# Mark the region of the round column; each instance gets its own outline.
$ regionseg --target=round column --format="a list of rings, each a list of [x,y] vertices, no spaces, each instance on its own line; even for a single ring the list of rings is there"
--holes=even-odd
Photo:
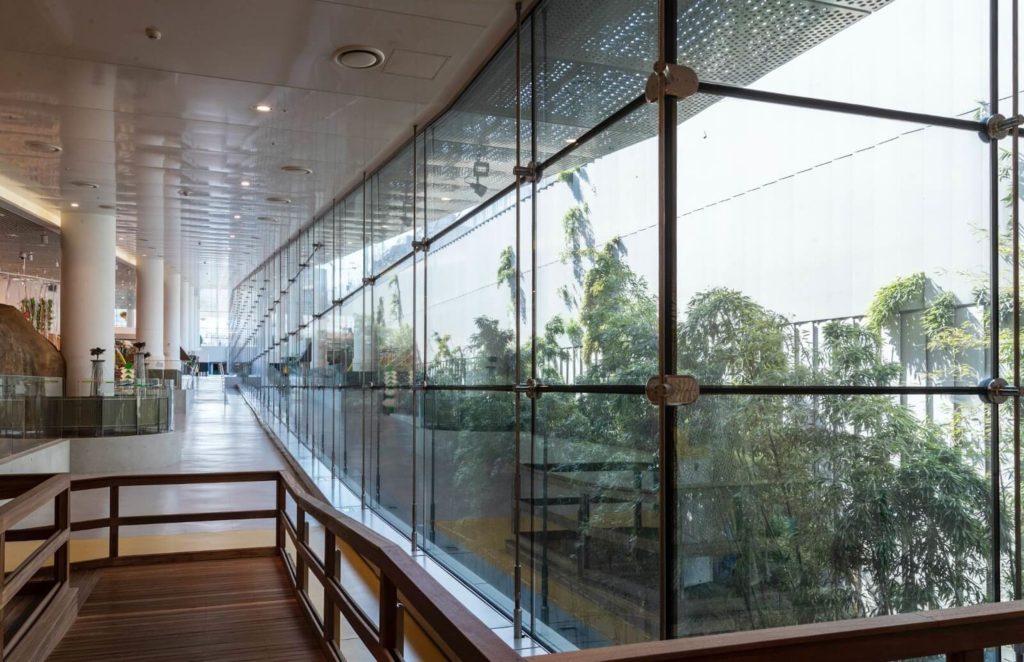
[[[113,313],[115,304],[116,238],[116,223],[114,214],[82,213],[66,213],[62,214],[60,317],[61,337],[61,349],[66,365],[65,393],[69,396],[89,396],[92,371],[90,349],[99,347],[105,350],[101,357],[104,361],[102,374],[104,383],[101,393],[111,393],[108,383],[114,379],[114,350]]]
[[[146,343],[145,351],[151,354],[146,366],[158,369],[163,368],[164,334],[164,260],[156,256],[139,257],[136,265],[137,275],[137,317],[136,340]]]
[[[165,362],[165,369],[181,371],[180,353],[181,343],[181,278],[180,273],[166,267],[164,282],[164,344],[163,351]]]

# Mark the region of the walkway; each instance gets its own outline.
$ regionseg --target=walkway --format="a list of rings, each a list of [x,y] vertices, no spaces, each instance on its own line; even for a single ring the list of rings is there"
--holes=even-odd
[[[234,660],[312,661],[325,659],[313,633],[290,586],[280,558],[260,558],[111,568],[100,571],[99,578],[73,626],[48,659],[53,662],[91,660],[183,660],[228,662]]]

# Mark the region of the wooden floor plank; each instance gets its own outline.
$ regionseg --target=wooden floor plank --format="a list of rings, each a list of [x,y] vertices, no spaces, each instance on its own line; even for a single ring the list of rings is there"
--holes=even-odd
[[[54,662],[92,660],[184,660],[228,662],[247,660],[324,660],[316,638],[289,586],[286,572],[279,558],[258,558],[102,569],[95,586],[71,629],[49,659]]]

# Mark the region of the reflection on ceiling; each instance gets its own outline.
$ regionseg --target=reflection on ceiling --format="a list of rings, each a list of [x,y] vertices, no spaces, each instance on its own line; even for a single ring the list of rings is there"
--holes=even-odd
[[[12,211],[0,207],[0,272],[7,274],[14,274],[57,281],[60,279],[60,235],[54,231],[25,219]]]
[[[21,0],[0,4],[0,190],[13,191],[52,212],[71,209],[117,212],[118,246],[128,256],[161,255],[199,287],[230,287],[387,151],[409,135],[413,124],[436,111],[514,22],[511,0],[219,0],[213,3],[203,0]],[[386,60],[374,69],[349,69],[334,62],[333,53],[350,44],[380,50]]]

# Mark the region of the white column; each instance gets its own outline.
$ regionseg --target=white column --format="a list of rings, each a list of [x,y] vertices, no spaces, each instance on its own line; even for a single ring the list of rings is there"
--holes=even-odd
[[[116,223],[114,214],[64,212],[62,216],[61,302],[60,306],[61,326],[61,348],[66,364],[66,381],[65,392],[70,396],[89,395],[90,387],[82,381],[91,379],[92,369],[90,350],[96,347],[104,348],[103,382],[112,381],[114,376],[114,348],[113,313],[115,304],[116,236]]]
[[[136,336],[137,340],[146,343],[145,351],[151,354],[148,365],[157,368],[163,367],[164,332],[164,259],[152,256],[140,257],[137,261],[137,323]]]
[[[136,309],[133,307],[127,309],[127,313],[126,326],[130,328],[136,328]]]
[[[165,360],[165,368],[169,370],[181,370],[180,358],[181,336],[181,278],[180,273],[165,266],[164,289],[164,315],[163,352]]]
[[[180,290],[180,333],[181,345],[187,352],[191,350],[191,344],[189,339],[190,321],[191,310],[189,304],[189,294],[190,284],[188,280],[182,278]]]

